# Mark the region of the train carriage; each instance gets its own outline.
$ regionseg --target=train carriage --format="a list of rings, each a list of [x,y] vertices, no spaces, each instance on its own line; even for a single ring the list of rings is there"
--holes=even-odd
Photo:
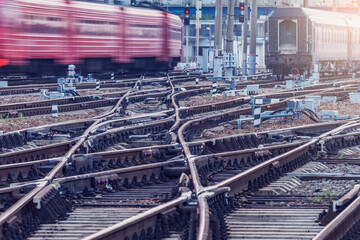
[[[146,8],[130,8],[119,6],[64,0],[1,0],[0,5],[0,73],[13,72],[40,74],[53,74],[59,72],[64,72],[67,64],[76,64],[78,69],[85,72],[124,71],[156,71],[170,69],[181,61],[182,35],[182,22],[180,18],[167,12]]]
[[[163,12],[151,10],[132,8],[125,8],[124,15],[125,32],[124,37],[124,47],[125,51],[124,55],[128,58],[127,62],[132,59],[137,59],[135,68],[143,68],[147,66],[156,67],[152,64],[163,62],[167,59],[168,43],[167,34],[165,34],[166,29],[165,26],[167,21],[166,16]]]
[[[345,19],[348,25],[349,30],[348,34],[349,36],[348,53],[348,60],[350,64],[351,65],[352,65],[354,70],[358,70],[356,69],[360,67],[360,17],[356,16],[346,16]]]
[[[291,73],[304,72],[309,73],[316,65],[321,74],[328,73],[336,74],[340,73],[345,74],[349,71],[359,68],[359,52],[357,52],[360,44],[356,44],[356,32],[360,32],[360,18],[359,16],[319,10],[303,8],[280,8],[275,10],[269,17],[268,25],[269,29],[269,40],[268,51],[266,57],[266,62],[267,68],[272,69],[274,73],[283,76]]]
[[[120,57],[123,56],[122,49],[123,38],[121,32],[123,21],[119,9],[109,5],[101,5],[97,4],[78,1],[72,1],[70,5],[68,5],[68,9],[64,9],[69,16],[69,26],[68,30],[69,46],[69,58],[68,62],[74,62],[74,64],[88,72],[100,72],[113,63],[117,62],[120,63],[122,62]]]

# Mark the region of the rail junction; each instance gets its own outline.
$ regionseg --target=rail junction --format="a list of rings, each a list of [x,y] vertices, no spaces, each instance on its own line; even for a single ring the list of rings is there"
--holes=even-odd
[[[242,92],[250,86],[257,85],[258,91],[248,91],[241,95],[235,94],[228,96],[229,82],[217,80],[216,90],[207,75],[188,75],[174,71],[167,76],[138,78],[133,76],[121,79],[101,79],[101,91],[95,91],[95,83],[76,83],[79,96],[57,99],[37,100],[41,88],[56,89],[56,84],[51,83],[11,86],[0,89],[0,112],[2,129],[6,129],[0,136],[0,222],[2,239],[117,239],[132,240],[167,239],[359,239],[360,201],[358,194],[360,185],[360,126],[358,104],[350,104],[349,95],[357,92],[360,81],[356,78],[322,79],[318,84],[288,89],[281,87],[285,82],[270,80],[246,80],[237,82],[235,92]],[[324,100],[312,112],[291,104],[307,100],[309,96],[319,97]],[[255,117],[253,112],[261,98],[261,128],[254,128]],[[58,105],[58,117],[51,117],[53,104]],[[335,117],[316,113],[333,111],[340,113]],[[20,100],[13,102],[15,94]]]

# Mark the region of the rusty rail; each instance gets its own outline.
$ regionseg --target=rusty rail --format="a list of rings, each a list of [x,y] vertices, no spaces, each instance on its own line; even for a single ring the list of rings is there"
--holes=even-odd
[[[149,220],[157,216],[158,214],[166,212],[177,207],[183,203],[190,199],[191,192],[189,192],[169,202],[156,207],[150,209],[146,211],[135,216],[129,218],[112,226],[102,230],[98,232],[84,238],[81,240],[93,240],[104,239],[112,240],[119,239],[119,236],[125,236],[136,229],[144,229],[144,225],[148,225]],[[134,229],[129,231],[127,232],[128,229]]]

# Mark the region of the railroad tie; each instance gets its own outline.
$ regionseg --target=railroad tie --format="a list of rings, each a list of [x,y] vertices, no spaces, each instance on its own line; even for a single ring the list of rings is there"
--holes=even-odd
[[[299,209],[263,208],[247,209],[241,208],[229,214],[225,219],[230,231],[229,232],[228,239],[293,239],[312,239],[319,232],[324,228],[314,221],[323,209]]]

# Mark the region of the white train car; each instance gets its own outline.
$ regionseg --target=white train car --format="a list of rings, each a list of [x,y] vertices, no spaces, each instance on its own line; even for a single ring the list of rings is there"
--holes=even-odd
[[[320,73],[332,73],[336,75],[340,73],[346,74],[348,72],[357,71],[360,67],[360,16],[305,8],[280,8],[274,10],[269,17],[268,25],[269,33],[269,41],[266,58],[266,65],[268,69],[272,69],[274,73],[286,75],[290,73],[303,72],[308,73],[317,64]]]

